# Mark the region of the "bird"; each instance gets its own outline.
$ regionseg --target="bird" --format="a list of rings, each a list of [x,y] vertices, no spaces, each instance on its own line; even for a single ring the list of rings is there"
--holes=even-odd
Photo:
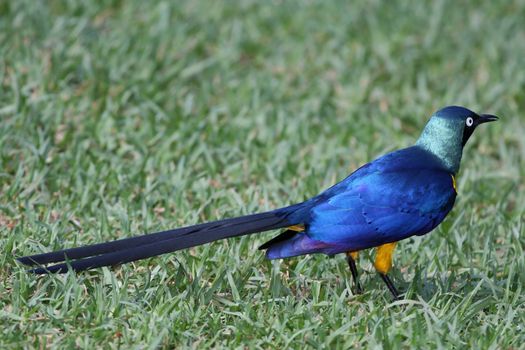
[[[392,267],[394,250],[398,242],[413,236],[422,236],[436,228],[451,211],[457,196],[457,177],[464,147],[476,128],[481,124],[498,120],[496,116],[489,114],[478,114],[462,106],[447,106],[435,112],[430,118],[416,142],[411,146],[388,153],[360,167],[344,179],[317,195],[302,202],[265,212],[193,225],[160,232],[95,244],[17,258],[20,263],[31,266],[30,272],[35,274],[64,273],[70,270],[79,271],[127,263],[204,244],[223,239],[280,229],[281,233],[258,248],[270,259],[279,259],[324,252],[328,256],[345,253],[356,291],[361,292],[356,263],[360,251],[370,248],[376,248],[374,267],[395,299],[401,295],[388,275]]]

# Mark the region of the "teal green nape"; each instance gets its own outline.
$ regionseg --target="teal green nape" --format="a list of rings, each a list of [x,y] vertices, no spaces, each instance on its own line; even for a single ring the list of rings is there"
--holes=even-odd
[[[469,116],[475,116],[475,113],[466,108],[457,106],[449,106],[440,110],[433,114],[416,143],[416,145],[421,147],[437,156],[444,164],[446,168],[455,174],[458,172],[462,156],[463,144],[463,136],[465,121]]]

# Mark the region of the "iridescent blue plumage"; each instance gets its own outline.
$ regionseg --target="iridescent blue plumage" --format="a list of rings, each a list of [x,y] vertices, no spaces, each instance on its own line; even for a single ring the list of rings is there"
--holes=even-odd
[[[420,137],[414,146],[387,154],[360,168],[345,179],[319,195],[304,203],[304,207],[291,214],[292,220],[303,223],[305,227],[304,231],[263,246],[267,249],[267,257],[271,259],[288,257],[310,253],[319,253],[333,254],[351,251],[356,251],[398,241],[414,235],[422,235],[431,231],[443,220],[452,208],[456,197],[455,175],[459,169],[463,147],[477,125],[498,119],[490,115],[479,115],[463,107],[450,106],[437,111],[426,125]]]
[[[452,174],[435,155],[418,146],[414,146],[390,153],[362,167],[341,182],[305,203],[303,208],[291,216],[293,221],[305,222],[305,231],[288,240],[279,242],[268,248],[267,256],[272,259],[318,252],[329,254],[360,250],[404,239],[413,235],[421,235],[430,231],[440,223],[452,208],[456,195],[453,183]],[[293,218],[293,215],[299,215],[303,218]]]
[[[414,235],[422,235],[431,231],[443,220],[452,208],[456,197],[455,175],[459,169],[463,147],[477,126],[482,123],[497,120],[493,115],[479,115],[463,107],[450,106],[436,112],[427,124],[420,137],[414,146],[387,154],[363,166],[339,183],[305,202],[263,213],[205,223],[147,235],[19,258],[20,262],[29,265],[59,264],[32,269],[33,273],[65,272],[71,269],[78,271],[138,260],[227,238],[287,227],[286,231],[263,245],[260,249],[267,249],[268,258],[282,258],[311,253],[334,254],[348,252],[348,260],[352,273],[357,281],[357,272],[353,254],[362,249],[378,247],[374,265],[395,297],[397,292],[391,281],[386,275],[391,266],[392,253],[396,242]],[[303,227],[297,233],[297,225]]]

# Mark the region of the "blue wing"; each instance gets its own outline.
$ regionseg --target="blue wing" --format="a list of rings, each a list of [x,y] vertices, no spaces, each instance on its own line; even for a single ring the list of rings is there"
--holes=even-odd
[[[362,249],[403,239],[415,235],[421,235],[430,231],[440,223],[452,208],[456,195],[452,175],[448,172],[430,155],[417,148],[410,148],[392,153],[375,161],[360,169],[343,181],[327,191],[323,200],[311,209],[311,220],[308,229],[308,234],[311,238],[325,242],[336,243]]]
[[[322,203],[312,208],[311,215],[312,219],[307,232],[311,238],[325,242],[337,243],[353,250],[357,250],[403,239],[413,235],[420,235],[429,232],[441,222],[453,206],[455,195],[451,175],[445,172],[439,172],[428,170],[411,170],[388,173],[373,173],[363,178],[349,190],[332,196]]]
[[[430,154],[416,147],[413,147],[391,153],[364,166],[339,183],[312,199],[307,213],[300,213],[307,216],[305,234],[301,234],[269,252],[268,256],[272,258],[318,252],[333,254],[346,251],[366,249],[390,242],[398,241],[414,235],[421,235],[431,231],[443,220],[453,206],[456,196],[452,175],[444,169],[440,162]]]

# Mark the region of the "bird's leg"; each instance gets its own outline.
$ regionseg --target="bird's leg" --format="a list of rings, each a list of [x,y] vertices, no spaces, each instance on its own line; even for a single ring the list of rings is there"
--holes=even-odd
[[[379,246],[376,251],[376,255],[374,265],[377,271],[385,283],[395,299],[399,299],[399,293],[391,280],[387,275],[392,266],[392,258],[394,250],[396,246],[397,242],[392,242],[394,243],[389,243]]]
[[[351,273],[353,278],[355,289],[356,294],[361,294],[362,290],[361,286],[359,282],[357,269],[356,265],[356,261],[358,257],[358,253],[359,252],[356,251],[352,252],[348,252],[346,253],[348,265],[349,265]]]

